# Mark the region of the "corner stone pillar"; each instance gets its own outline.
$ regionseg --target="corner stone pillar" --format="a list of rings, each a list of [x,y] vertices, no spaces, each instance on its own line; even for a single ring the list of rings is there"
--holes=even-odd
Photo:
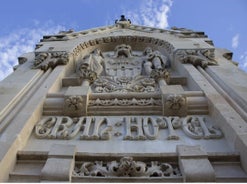
[[[72,145],[64,145],[56,144],[51,146],[51,148],[48,155],[48,158],[42,170],[41,171],[41,181],[44,182],[67,182],[71,181],[71,177],[74,166],[76,149],[76,146]]]
[[[211,164],[208,159],[207,153],[200,149],[200,146],[194,146],[178,145],[177,147],[177,151],[179,159],[179,166],[181,171],[184,178],[184,182],[215,182],[215,172]]]

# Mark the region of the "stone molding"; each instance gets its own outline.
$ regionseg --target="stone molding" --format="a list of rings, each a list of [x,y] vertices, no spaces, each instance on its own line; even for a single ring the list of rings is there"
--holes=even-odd
[[[168,54],[172,54],[175,48],[174,47],[170,42],[156,38],[144,36],[133,36],[130,35],[126,36],[111,36],[98,38],[87,41],[80,44],[75,48],[74,47],[73,54],[74,56],[78,56],[81,51],[89,47],[93,47],[92,46],[96,47],[97,45],[113,43],[120,44],[122,43],[127,44],[143,44],[150,45],[150,44],[154,47],[160,47],[165,49]]]

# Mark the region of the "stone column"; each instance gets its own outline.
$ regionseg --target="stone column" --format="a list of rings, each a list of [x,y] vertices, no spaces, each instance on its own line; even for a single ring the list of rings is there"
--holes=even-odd
[[[72,172],[74,168],[75,156],[76,150],[76,146],[72,145],[64,145],[56,144],[51,146],[51,148],[48,155],[48,158],[42,170],[41,171],[41,181],[44,182],[70,182],[71,180]]]
[[[178,145],[177,148],[177,152],[179,160],[179,166],[183,176],[184,180],[184,182],[215,182],[215,172],[211,164],[208,159],[207,153],[200,149],[200,146],[194,146]]]

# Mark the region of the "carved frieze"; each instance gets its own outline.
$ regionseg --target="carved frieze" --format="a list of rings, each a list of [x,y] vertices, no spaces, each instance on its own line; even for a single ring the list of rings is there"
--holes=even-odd
[[[150,162],[136,161],[132,158],[134,157],[123,157],[119,160],[109,161],[96,161],[88,162],[76,163],[73,171],[73,176],[76,177],[132,177],[148,177],[146,178],[155,177],[161,177],[165,178],[172,177],[181,177],[181,173],[177,164],[172,163],[168,163],[157,161],[148,161]]]
[[[188,63],[192,64],[196,66],[200,66],[204,68],[208,66],[209,65],[216,65],[217,63],[214,58],[214,49],[193,49],[195,50],[189,49],[191,50],[180,50],[176,51],[176,58],[183,63]]]
[[[61,51],[62,52],[36,52],[35,55],[34,63],[33,64],[33,68],[37,68],[41,69],[45,71],[49,68],[54,68],[58,65],[66,65],[68,63],[70,55],[69,53]]]
[[[89,100],[89,106],[160,106],[162,103],[161,99],[149,98],[138,98],[140,99],[134,98],[126,98],[118,99],[120,98],[104,99],[100,99],[98,98],[94,100]]]
[[[142,76],[138,76],[134,78],[126,77],[113,78],[105,76],[104,78],[103,76],[99,78],[92,84],[92,90],[96,93],[103,93],[122,92],[144,92],[142,93],[158,92],[159,90],[157,84],[154,79],[147,77]]]
[[[182,118],[175,116],[136,116],[112,117],[96,116],[72,118],[65,116],[48,116],[39,121],[35,127],[35,134],[37,138],[46,139],[69,139],[92,140],[109,140],[113,136],[118,137],[122,137],[123,140],[154,140],[159,139],[162,129],[167,131],[162,131],[167,140],[177,140],[181,138],[176,130],[178,129],[183,130],[184,134],[193,139],[217,139],[223,136],[222,132],[219,128],[212,126],[203,116],[189,116]]]

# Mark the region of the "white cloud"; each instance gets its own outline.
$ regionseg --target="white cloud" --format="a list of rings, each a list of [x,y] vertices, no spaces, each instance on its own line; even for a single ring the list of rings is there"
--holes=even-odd
[[[239,64],[239,68],[240,68],[247,72],[247,51],[245,51],[241,56],[240,54],[240,58],[238,59],[240,59]]]
[[[232,48],[236,49],[238,47],[239,43],[239,34],[236,34],[232,39]]]
[[[14,32],[8,34],[8,35],[0,37],[0,80],[1,80],[11,73],[13,71],[12,67],[18,64],[18,62],[17,58],[21,55],[25,53],[33,51],[34,49],[35,44],[38,43],[41,38],[45,35],[58,33],[60,31],[66,29],[62,26],[58,25],[54,26],[52,22],[50,21],[44,24],[42,24],[36,21],[35,26],[32,28],[24,28],[17,30]]]
[[[153,27],[163,28],[163,29],[168,27],[168,13],[170,10],[171,5],[172,7],[172,0],[144,0],[141,5],[139,9],[125,12],[126,16],[126,18],[128,18],[133,22],[131,23],[136,24],[143,25]]]

